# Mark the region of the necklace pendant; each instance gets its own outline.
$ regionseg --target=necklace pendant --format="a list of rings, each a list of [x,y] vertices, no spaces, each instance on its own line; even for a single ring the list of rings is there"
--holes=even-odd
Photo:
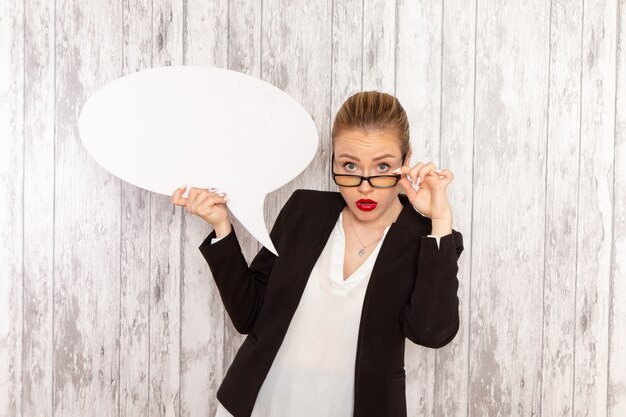
[[[363,248],[359,250],[359,253],[358,251],[359,256],[363,256],[365,253],[365,252],[364,248]]]

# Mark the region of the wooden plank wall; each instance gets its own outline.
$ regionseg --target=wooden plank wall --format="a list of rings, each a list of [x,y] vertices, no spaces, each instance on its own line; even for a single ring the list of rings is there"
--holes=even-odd
[[[244,336],[234,331],[198,246],[211,229],[207,224],[171,204],[169,199],[122,182],[98,166],[81,147],[76,122],[82,104],[96,89],[122,75],[157,66],[187,64],[225,67],[259,77],[287,91],[309,110],[322,137],[318,155],[302,174],[266,198],[266,221],[269,227],[293,189],[308,188],[337,191],[329,176],[331,120],[344,99],[358,90],[378,89],[397,95],[410,115],[414,163],[431,160],[456,174],[450,189],[455,228],[463,233],[465,246],[459,268],[462,326],[454,342],[438,351],[406,343],[407,395],[409,416],[523,416],[620,417],[626,415],[626,73],[626,0],[481,1],[339,0],[319,2],[284,0],[125,0],[114,2],[67,0],[0,0],[0,263],[0,416],[207,416],[216,413],[215,393]],[[247,260],[261,248],[233,218]]]

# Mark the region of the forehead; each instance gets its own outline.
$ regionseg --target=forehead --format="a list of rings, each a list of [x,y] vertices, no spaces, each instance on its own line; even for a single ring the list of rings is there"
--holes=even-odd
[[[335,137],[334,148],[334,153],[347,152],[374,153],[382,151],[393,152],[393,153],[400,152],[400,141],[394,131],[386,130],[364,131],[360,129],[343,130]]]

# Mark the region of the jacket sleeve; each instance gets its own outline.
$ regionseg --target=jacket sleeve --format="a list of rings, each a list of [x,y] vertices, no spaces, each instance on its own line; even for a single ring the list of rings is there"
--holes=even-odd
[[[459,300],[457,294],[459,283],[457,278],[458,268],[458,260],[463,250],[462,234],[453,229],[451,233],[441,237],[438,248],[435,240],[422,235],[420,251],[418,258],[418,270],[415,287],[411,294],[409,303],[401,309],[400,318],[403,331],[406,337],[413,342],[426,347],[435,348],[442,347],[451,342],[459,330]]]
[[[208,235],[199,247],[200,251],[208,264],[227,312],[236,330],[241,334],[249,334],[253,326],[263,303],[264,293],[276,256],[263,246],[252,261],[249,267],[243,254],[234,229],[231,222],[231,232],[218,241],[211,244],[211,239],[216,237],[215,229]],[[279,247],[281,238],[298,190],[295,190],[287,201],[277,216],[270,234],[271,239],[277,249]]]

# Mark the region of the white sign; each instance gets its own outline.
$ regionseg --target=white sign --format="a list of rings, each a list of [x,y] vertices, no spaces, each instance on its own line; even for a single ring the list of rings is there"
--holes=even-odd
[[[319,141],[317,129],[309,113],[294,99],[282,90],[262,80],[239,72],[213,67],[185,66],[171,66],[145,70],[118,78],[95,92],[83,106],[79,120],[80,137],[88,153],[105,169],[126,182],[150,191],[169,196],[182,184],[187,184],[186,197],[190,187],[215,188],[228,194],[228,208],[252,235],[271,252],[278,255],[266,228],[263,212],[265,195],[289,182],[306,168],[316,153]]]

